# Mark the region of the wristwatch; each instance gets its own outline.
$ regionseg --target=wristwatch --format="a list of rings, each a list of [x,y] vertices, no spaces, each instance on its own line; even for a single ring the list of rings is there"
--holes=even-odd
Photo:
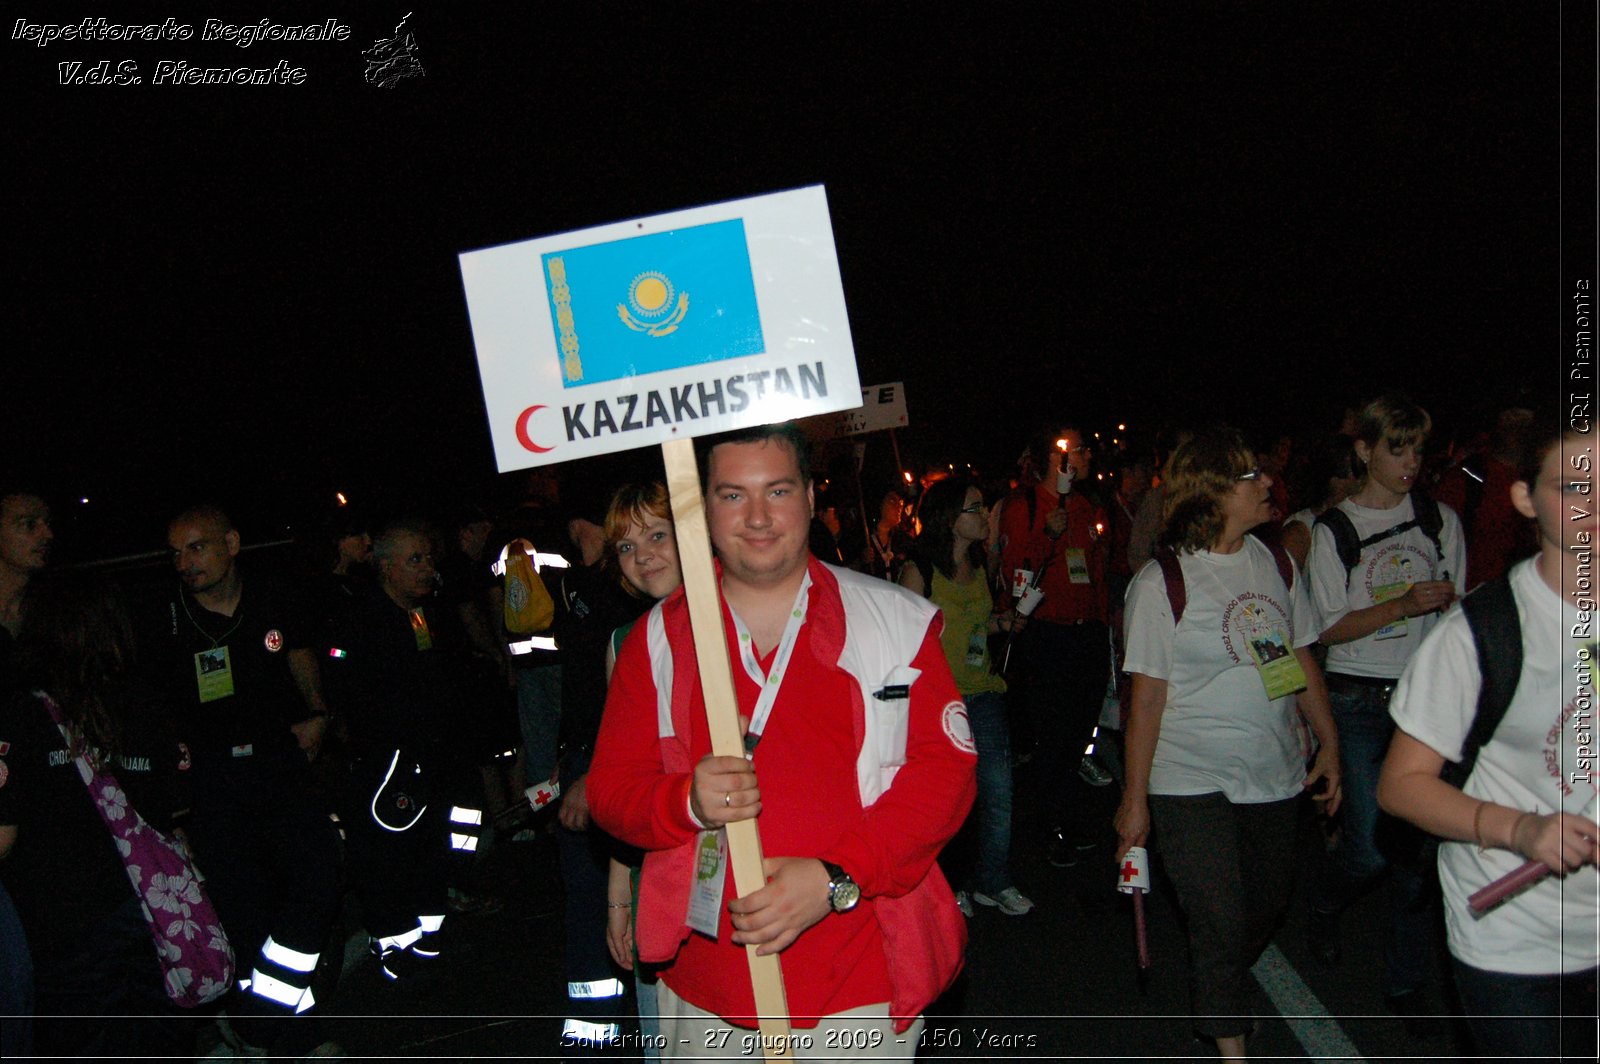
[[[854,908],[860,900],[861,894],[860,888],[850,876],[838,865],[823,860],[823,865],[829,876],[828,897],[831,908],[836,912],[846,912]]]

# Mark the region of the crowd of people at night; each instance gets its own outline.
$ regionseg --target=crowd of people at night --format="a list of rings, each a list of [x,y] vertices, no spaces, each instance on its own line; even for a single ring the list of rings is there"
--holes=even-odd
[[[1183,916],[1193,1031],[1224,1060],[1248,1056],[1250,967],[1286,923],[1299,878],[1308,955],[1330,968],[1344,961],[1340,916],[1374,889],[1388,896],[1381,991],[1421,1045],[1436,1035],[1417,1014],[1429,978],[1446,969],[1483,1055],[1592,1057],[1600,911],[1590,669],[1592,439],[1518,406],[1445,447],[1423,405],[1390,392],[1317,431],[1256,440],[1220,423],[1143,437],[1060,421],[1036,427],[1015,467],[983,474],[950,464],[873,485],[857,466],[816,471],[813,441],[792,425],[762,426],[695,441],[744,756],[715,753],[669,492],[662,479],[601,459],[514,474],[519,498],[377,515],[341,505],[292,563],[256,555],[226,509],[199,499],[165,520],[172,574],[117,581],[102,566],[53,563],[50,485],[0,482],[0,1055],[346,1056],[319,1019],[337,995],[350,912],[384,982],[424,979],[447,963],[458,923],[499,904],[474,873],[494,847],[531,846],[556,865],[563,889],[564,1048],[576,1056],[631,1047],[645,1057],[746,1058],[759,1013],[746,952],[779,956],[800,1059],[910,1059],[924,1013],[958,978],[978,912],[1038,920],[1022,870],[1117,864],[1141,846]],[[761,831],[765,886],[740,895],[728,873],[727,828],[752,819]],[[141,873],[140,834],[159,835],[204,880]],[[1550,873],[1481,915],[1481,891],[1528,862]],[[190,963],[203,951],[231,951],[232,965]],[[1294,860],[1315,823],[1315,864]],[[1120,795],[1109,824],[1097,791]]]

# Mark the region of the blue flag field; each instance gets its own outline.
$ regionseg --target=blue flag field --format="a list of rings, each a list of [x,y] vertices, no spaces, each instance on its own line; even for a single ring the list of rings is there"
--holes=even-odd
[[[765,349],[743,219],[735,219],[542,254],[541,258],[564,387],[569,388],[762,353]]]

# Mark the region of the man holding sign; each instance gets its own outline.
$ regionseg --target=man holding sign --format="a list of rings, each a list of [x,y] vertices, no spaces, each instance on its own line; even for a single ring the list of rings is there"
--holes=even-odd
[[[640,957],[661,967],[664,1055],[748,1059],[761,1049],[745,950],[781,955],[797,1059],[912,1059],[921,1029],[920,1011],[951,983],[963,959],[965,924],[933,859],[960,825],[974,797],[975,745],[939,643],[940,620],[931,605],[891,585],[821,564],[807,550],[813,497],[805,437],[785,424],[744,429],[704,440],[702,479],[739,712],[747,720],[746,757],[713,757],[685,598],[681,591],[659,604],[631,634],[619,655],[588,783],[591,812],[603,829],[647,851],[635,925]],[[757,817],[765,853],[766,885],[736,899],[721,828]]]

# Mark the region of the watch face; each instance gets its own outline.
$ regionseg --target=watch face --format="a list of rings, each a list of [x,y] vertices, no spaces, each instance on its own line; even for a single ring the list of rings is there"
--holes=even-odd
[[[852,909],[859,902],[861,894],[859,886],[852,880],[846,878],[833,884],[832,905],[835,911],[842,912]]]

